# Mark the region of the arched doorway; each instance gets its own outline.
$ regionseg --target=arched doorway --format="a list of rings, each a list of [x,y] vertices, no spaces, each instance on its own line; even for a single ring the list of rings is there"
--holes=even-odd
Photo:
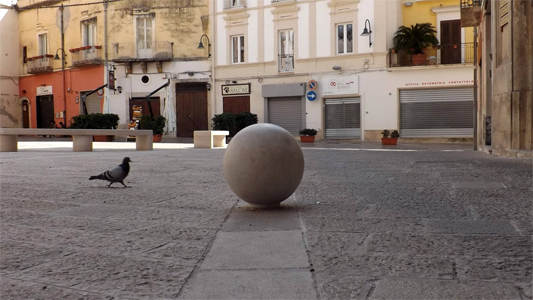
[[[23,128],[30,128],[30,107],[29,100],[25,99],[21,101],[22,107],[22,112]]]

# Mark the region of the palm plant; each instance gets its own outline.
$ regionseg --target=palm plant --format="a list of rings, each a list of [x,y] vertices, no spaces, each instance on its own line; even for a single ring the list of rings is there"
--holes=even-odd
[[[424,53],[423,49],[430,45],[435,46],[439,44],[439,40],[435,37],[437,32],[431,23],[423,23],[421,24],[417,23],[408,27],[404,26],[400,26],[394,35],[393,40],[394,48],[398,50],[407,50],[414,54],[419,54]]]

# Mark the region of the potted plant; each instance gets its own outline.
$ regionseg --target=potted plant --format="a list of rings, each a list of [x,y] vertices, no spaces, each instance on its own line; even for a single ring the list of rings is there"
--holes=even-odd
[[[411,54],[412,64],[415,65],[421,65],[426,63],[426,54],[424,53],[424,49],[429,46],[435,46],[439,44],[436,34],[437,32],[431,23],[423,23],[421,24],[417,23],[408,27],[404,26],[400,26],[394,35],[393,40],[394,48],[398,50],[406,50]]]
[[[93,47],[96,49],[100,49],[103,47],[101,45],[97,45]]]
[[[313,143],[315,139],[315,135],[317,134],[317,130],[313,129],[309,129],[305,128],[307,129],[301,129],[299,133],[301,142],[304,143]]]
[[[146,115],[141,117],[140,123],[141,129],[145,129],[150,130],[150,128],[153,132],[153,142],[157,142],[157,143],[161,142],[164,129],[166,125],[166,118],[162,116],[157,116],[153,118],[148,115]]]
[[[76,129],[113,129],[118,128],[119,116],[115,114],[110,114],[94,113],[92,114],[75,116],[71,119],[71,123],[69,128]],[[102,136],[96,135],[92,137],[94,141],[113,141],[114,137],[113,135],[106,135]]]
[[[382,140],[382,145],[397,145],[397,141],[400,135],[398,131],[397,130],[393,130],[392,132],[389,130],[383,130],[381,133],[383,136],[381,140]]]

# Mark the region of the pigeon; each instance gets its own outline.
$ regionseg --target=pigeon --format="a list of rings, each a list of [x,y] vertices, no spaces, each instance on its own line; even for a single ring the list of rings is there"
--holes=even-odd
[[[118,182],[120,182],[124,187],[128,187],[123,183],[124,179],[128,176],[130,169],[129,161],[130,162],[132,162],[129,157],[125,157],[123,160],[122,164],[118,165],[118,166],[111,170],[109,170],[96,176],[91,176],[88,180],[93,180],[97,179],[102,180],[106,180],[110,182],[111,183],[107,186],[110,187],[113,183]]]

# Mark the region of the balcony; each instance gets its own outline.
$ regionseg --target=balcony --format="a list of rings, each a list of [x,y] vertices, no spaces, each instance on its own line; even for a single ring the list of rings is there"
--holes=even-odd
[[[278,63],[278,67],[279,73],[290,73],[294,72],[294,55],[292,54],[286,54],[284,55],[279,55]]]
[[[112,44],[111,59],[115,62],[152,62],[171,61],[173,58],[173,42],[157,42],[153,43],[149,42],[141,42],[137,43],[116,43]]]
[[[224,0],[223,10],[229,9],[240,8],[246,8],[246,0]]]
[[[99,65],[103,62],[101,54],[102,46],[84,46],[86,47],[74,48],[69,50],[72,56],[72,66],[77,67],[93,65]]]
[[[272,5],[273,4],[283,2],[295,2],[295,0],[271,0]]]
[[[479,26],[481,22],[482,16],[482,11],[481,0],[461,0],[460,6],[461,20],[461,27],[472,27]]]
[[[31,74],[46,73],[53,72],[53,58],[54,56],[50,54],[45,54],[47,55],[42,55],[34,57],[28,58],[27,61],[27,73]]]
[[[424,49],[425,57],[418,63],[416,57],[402,50],[395,52],[393,49],[389,50],[389,67],[402,67],[423,66],[440,65],[463,64],[473,64],[474,60],[474,43],[464,43],[460,44],[440,45],[436,47],[432,47]]]

